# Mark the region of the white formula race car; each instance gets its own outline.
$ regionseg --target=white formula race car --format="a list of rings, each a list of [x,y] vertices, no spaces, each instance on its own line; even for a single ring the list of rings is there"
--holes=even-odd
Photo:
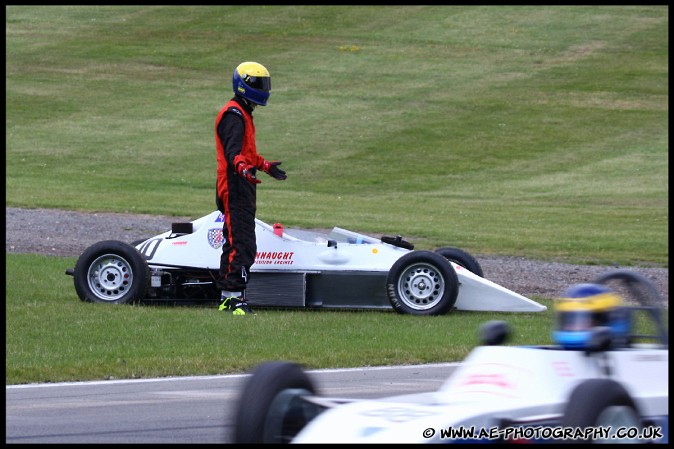
[[[458,248],[446,247],[431,251],[415,251],[412,245],[400,236],[375,238],[336,227],[326,234],[301,230],[284,230],[277,224],[273,226],[256,219],[257,253],[246,295],[253,307],[379,309],[393,309],[397,312],[419,315],[441,315],[455,310],[522,312],[538,312],[546,310],[545,306],[484,278],[481,266],[473,256]],[[223,214],[215,211],[189,223],[173,223],[171,230],[143,241],[128,243],[111,240],[99,242],[86,249],[78,259],[74,268],[66,270],[66,274],[73,276],[75,288],[80,300],[113,304],[158,301],[193,302],[216,301],[220,296],[215,284],[221,257]]]
[[[266,362],[257,366],[245,382],[235,410],[232,439],[234,443],[433,443],[576,442],[633,442],[668,443],[668,340],[666,324],[657,305],[657,291],[647,278],[629,271],[615,270],[596,279],[601,286],[617,281],[640,295],[641,306],[618,308],[630,323],[640,314],[641,320],[652,325],[645,334],[634,334],[636,327],[629,327],[621,340],[608,326],[588,327],[586,346],[581,349],[570,349],[560,342],[547,346],[502,346],[509,330],[504,321],[490,321],[481,327],[483,345],[474,349],[437,391],[396,396],[370,400],[323,397],[319,395],[310,377],[298,364],[282,361]]]

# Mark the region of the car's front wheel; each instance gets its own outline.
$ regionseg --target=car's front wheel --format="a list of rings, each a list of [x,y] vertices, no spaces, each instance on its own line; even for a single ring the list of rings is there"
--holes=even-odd
[[[233,427],[233,444],[289,443],[310,420],[322,411],[320,407],[302,399],[304,396],[316,395],[316,389],[311,380],[301,367],[295,363],[279,361],[271,361],[258,365],[246,382],[236,405]]]
[[[76,292],[82,301],[113,304],[122,304],[139,302],[144,297],[149,287],[150,277],[149,268],[146,261],[136,248],[124,242],[110,240],[97,243],[87,248],[77,260],[73,273]]]
[[[438,253],[430,251],[413,251],[402,256],[394,263],[388,273],[386,286],[388,299],[396,312],[417,315],[442,315],[451,311],[457,299],[459,284],[458,277],[452,266],[446,258]]]
[[[581,383],[573,390],[565,408],[560,427],[585,429],[592,428],[609,428],[612,433],[621,428],[641,429],[643,425],[638,409],[634,401],[622,385],[611,379],[590,379]],[[615,442],[626,443],[639,441],[626,438],[619,439],[614,435],[597,435],[592,435],[587,439],[576,439],[571,442],[583,444],[590,443],[606,443]]]

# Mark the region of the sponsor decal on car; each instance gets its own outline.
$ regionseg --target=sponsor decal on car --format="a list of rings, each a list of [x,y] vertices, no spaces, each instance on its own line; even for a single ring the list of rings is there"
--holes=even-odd
[[[223,232],[222,228],[213,228],[209,230],[207,235],[209,244],[212,248],[217,249],[221,248],[224,242]]]
[[[257,252],[255,262],[256,264],[267,265],[293,265],[294,252],[274,251],[263,251],[261,252]]]

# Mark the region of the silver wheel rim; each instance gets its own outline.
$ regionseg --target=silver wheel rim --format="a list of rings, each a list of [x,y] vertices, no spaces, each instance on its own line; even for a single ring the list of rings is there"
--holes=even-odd
[[[601,412],[597,419],[596,427],[602,427],[611,428],[611,433],[615,432],[620,428],[625,428],[640,429],[642,426],[640,419],[632,408],[627,406],[616,406],[609,406]],[[609,434],[609,438],[605,440],[603,439],[595,439],[593,443],[636,443],[640,441],[638,438],[631,439],[625,438],[618,440],[616,436]]]
[[[133,282],[133,272],[131,266],[127,260],[115,254],[106,254],[97,258],[89,267],[87,274],[88,285],[92,293],[101,300],[108,301],[116,301],[123,297],[129,290]]]
[[[420,263],[412,265],[405,270],[400,277],[398,283],[398,294],[403,303],[409,307],[416,310],[427,310],[437,305],[443,297],[445,289],[445,282],[442,276],[432,264]]]

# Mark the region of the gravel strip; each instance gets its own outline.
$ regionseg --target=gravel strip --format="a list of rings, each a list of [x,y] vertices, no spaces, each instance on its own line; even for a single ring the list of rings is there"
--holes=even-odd
[[[191,217],[179,217],[113,213],[88,213],[51,209],[25,209],[6,207],[6,253],[33,253],[77,258],[88,246],[103,240],[118,240],[130,243],[136,240],[144,239],[170,230],[171,223],[193,221]],[[668,268],[575,265],[531,260],[525,258],[474,254],[483,269],[485,278],[527,297],[538,295],[545,297],[554,297],[559,295],[570,285],[591,280],[600,274],[613,269],[628,269],[638,272],[653,281],[663,297],[664,307],[668,307]]]

